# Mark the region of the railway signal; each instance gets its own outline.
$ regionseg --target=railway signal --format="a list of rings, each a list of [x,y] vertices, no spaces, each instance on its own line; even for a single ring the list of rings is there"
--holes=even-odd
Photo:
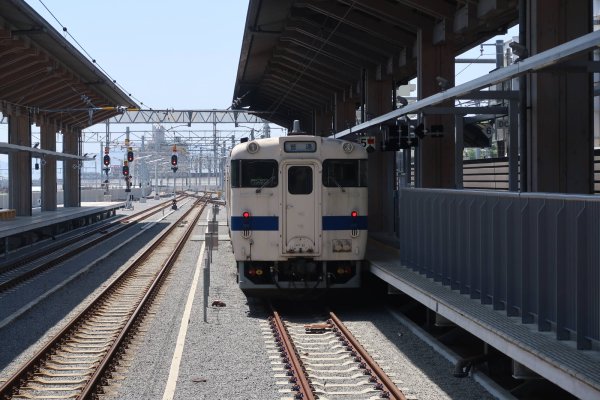
[[[107,168],[110,164],[110,160],[111,160],[109,155],[107,154],[105,154],[103,159],[103,163]]]
[[[126,177],[130,176],[129,175],[129,169],[128,162],[124,160],[122,170],[122,174]]]
[[[171,164],[172,166],[171,168],[175,173],[178,169],[177,165],[178,163],[178,158],[177,154],[173,154],[171,157]],[[176,148],[174,145],[174,152]]]
[[[129,146],[127,154],[127,158],[128,162],[132,162],[134,159],[134,154],[131,146],[130,148]]]

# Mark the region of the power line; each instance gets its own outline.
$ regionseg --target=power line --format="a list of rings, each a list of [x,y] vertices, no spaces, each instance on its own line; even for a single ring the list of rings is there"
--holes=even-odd
[[[46,6],[42,0],[38,0],[47,11],[54,19],[58,23],[65,35],[68,35],[79,47],[83,52],[91,61],[94,64],[116,85],[122,90],[135,100],[142,105],[145,105],[141,100],[134,96],[130,93],[107,72],[101,65],[97,63],[96,59],[90,55],[87,51],[68,30],[67,27],[62,24],[50,9]]]

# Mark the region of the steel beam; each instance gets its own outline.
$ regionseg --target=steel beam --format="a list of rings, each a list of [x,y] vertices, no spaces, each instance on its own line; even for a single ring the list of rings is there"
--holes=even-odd
[[[183,110],[168,109],[164,110],[144,110],[126,111],[109,119],[109,123],[113,124],[124,123],[128,124],[139,123],[149,124],[156,123],[188,124],[197,123],[213,123],[214,120],[218,123],[264,123],[263,119],[253,114],[260,114],[260,111],[232,110]]]

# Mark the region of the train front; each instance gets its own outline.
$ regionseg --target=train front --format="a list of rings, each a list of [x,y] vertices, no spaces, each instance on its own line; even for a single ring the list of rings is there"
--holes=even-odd
[[[237,145],[232,151],[229,168],[229,190],[230,233],[238,271],[239,286],[246,291],[256,291],[280,289],[295,290],[360,287],[361,263],[365,255],[367,236],[367,153],[359,144],[341,140],[301,135],[257,140]]]

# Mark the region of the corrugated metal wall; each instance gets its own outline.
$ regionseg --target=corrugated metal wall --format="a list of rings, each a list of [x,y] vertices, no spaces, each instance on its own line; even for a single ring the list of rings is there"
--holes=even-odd
[[[575,339],[579,349],[591,348],[591,340],[600,341],[600,198],[593,196],[579,196],[533,193],[524,194],[484,191],[471,191],[424,189],[402,189],[400,193],[399,210],[401,259],[404,264],[435,280],[498,310],[503,310],[510,316],[520,317],[523,323],[537,324],[538,331],[555,331],[557,339]]]

